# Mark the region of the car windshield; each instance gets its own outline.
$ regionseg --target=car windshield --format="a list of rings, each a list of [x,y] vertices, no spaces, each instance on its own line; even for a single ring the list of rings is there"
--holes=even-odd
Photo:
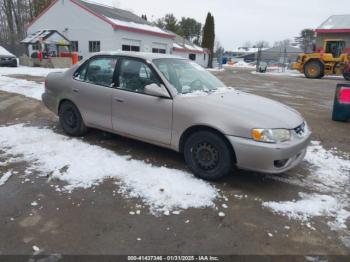
[[[167,58],[162,59],[156,59],[152,61],[161,72],[168,81],[177,89],[178,93],[182,94],[186,94],[196,92],[204,92],[209,93],[214,92],[220,88],[225,87],[223,83],[214,76],[199,65],[193,62],[183,59]]]

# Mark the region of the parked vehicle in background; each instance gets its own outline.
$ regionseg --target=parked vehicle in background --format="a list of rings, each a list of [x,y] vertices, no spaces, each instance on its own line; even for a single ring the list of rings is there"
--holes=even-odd
[[[349,55],[345,51],[346,42],[344,40],[336,39],[326,39],[324,42],[324,46],[321,52],[312,53],[308,54],[303,54],[299,55],[297,61],[292,64],[292,68],[304,74],[306,78],[317,79],[322,78],[326,75],[342,75],[345,79],[350,81],[349,62],[350,62]]]
[[[4,48],[5,47],[0,46],[0,66],[11,67],[17,67],[18,65],[17,61],[17,57]]]
[[[268,64],[265,62],[260,62],[258,66],[258,72],[263,73],[265,73],[267,70]]]
[[[281,173],[294,167],[303,160],[310,137],[306,122],[298,112],[280,103],[261,97],[237,91],[232,88],[227,88],[221,81],[197,64],[186,59],[169,55],[146,53],[115,52],[117,53],[99,53],[63,73],[52,73],[48,75],[42,100],[47,107],[59,116],[61,125],[67,134],[73,136],[85,135],[88,127],[93,127],[175,150],[184,154],[187,165],[196,176],[209,180],[216,180],[232,172],[234,166],[244,169],[270,173]]]

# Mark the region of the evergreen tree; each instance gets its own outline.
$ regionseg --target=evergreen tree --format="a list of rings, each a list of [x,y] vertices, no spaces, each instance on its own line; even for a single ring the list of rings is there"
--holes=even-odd
[[[214,18],[211,14],[210,11],[207,16],[205,24],[203,30],[203,35],[202,46],[203,48],[207,48],[209,51],[210,52],[209,57],[208,67],[211,68],[213,67],[213,59],[215,40],[215,23]]]
[[[194,19],[192,18],[188,18],[182,17],[181,21],[178,24],[181,30],[180,30],[182,34],[180,35],[182,36],[188,40],[190,41],[199,42],[200,37],[201,33],[202,25]]]
[[[147,21],[148,21],[147,16],[146,14],[142,14],[141,17],[143,19]]]
[[[295,38],[295,41],[300,47],[304,52],[311,52],[313,51],[316,38],[315,31],[311,29],[306,29],[302,30],[299,36]]]

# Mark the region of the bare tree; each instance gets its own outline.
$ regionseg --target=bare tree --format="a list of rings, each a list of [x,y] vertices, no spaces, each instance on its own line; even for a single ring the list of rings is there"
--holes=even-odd
[[[51,4],[53,0],[0,0],[0,45],[5,44],[11,47],[13,47],[21,41],[25,36],[25,25],[41,13],[45,8]]]

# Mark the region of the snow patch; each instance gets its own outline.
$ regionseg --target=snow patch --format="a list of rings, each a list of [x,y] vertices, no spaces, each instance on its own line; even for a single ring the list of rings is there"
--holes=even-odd
[[[15,93],[23,95],[27,97],[33,98],[41,101],[41,97],[45,90],[44,89],[44,85],[31,81],[24,80],[20,79],[11,78],[11,77],[0,76],[0,90],[3,91],[11,93]]]
[[[12,175],[12,171],[11,170],[7,172],[0,177],[0,186],[4,185]]]
[[[223,68],[219,68],[215,67],[217,68],[206,68],[207,71],[212,72],[222,72],[226,70]]]
[[[250,72],[253,74],[260,75],[280,76],[288,76],[299,77],[303,77],[305,76],[296,70],[291,70],[287,69],[284,71],[280,71],[279,69],[275,69],[275,70],[268,71],[264,73],[262,73],[254,71]]]
[[[274,212],[279,213],[288,217],[291,219],[295,219],[305,221],[307,221],[311,218],[320,216],[333,217],[338,218],[338,214],[342,214],[342,219],[338,219],[338,226],[346,229],[344,218],[350,217],[350,213],[343,209],[344,205],[338,202],[336,198],[326,195],[298,193],[301,199],[296,201],[276,202],[267,202],[263,203],[263,206],[272,209]]]
[[[199,91],[199,90],[192,92],[185,93],[183,94],[179,94],[179,96],[186,97],[188,98],[191,97],[205,96],[215,94],[224,94],[230,92],[238,92],[232,87],[220,87],[215,90]],[[186,91],[186,87],[183,87],[183,90]],[[187,88],[190,90],[190,87]]]
[[[245,62],[242,60],[237,62],[236,62],[233,64],[229,64],[223,65],[226,67],[241,68],[256,68],[256,66],[252,64]]]
[[[68,69],[52,69],[48,68],[34,67],[21,66],[19,67],[14,68],[8,67],[0,67],[0,76],[16,74],[21,75],[26,75],[42,77],[46,77],[49,73],[56,72],[63,72],[67,70]]]
[[[45,175],[49,174],[53,177],[69,183],[62,189],[69,192],[77,188],[88,188],[100,184],[106,179],[115,179],[120,187],[119,192],[127,197],[141,198],[143,202],[149,206],[152,213],[157,214],[181,209],[213,207],[215,199],[219,196],[217,189],[205,181],[196,178],[191,174],[178,170],[161,167],[156,167],[137,160],[133,160],[116,154],[112,151],[61,135],[55,133],[51,130],[25,126],[23,124],[4,127],[0,127],[0,147],[4,149],[6,155],[18,155],[18,159],[33,164],[30,168],[34,168]]]
[[[288,183],[304,187],[314,193],[299,193],[299,200],[286,201],[282,202],[268,202],[262,203],[262,206],[270,209],[274,212],[288,217],[306,222],[313,218],[322,216],[327,218],[329,227],[333,230],[339,231],[343,234],[347,234],[344,229],[348,229],[346,223],[350,216],[350,203],[349,199],[350,191],[350,161],[345,157],[338,157],[340,153],[335,150],[327,150],[317,141],[312,141],[307,153],[305,160],[309,165],[310,174],[303,175],[297,174],[289,178],[279,178],[271,176],[270,177],[277,180]]]

